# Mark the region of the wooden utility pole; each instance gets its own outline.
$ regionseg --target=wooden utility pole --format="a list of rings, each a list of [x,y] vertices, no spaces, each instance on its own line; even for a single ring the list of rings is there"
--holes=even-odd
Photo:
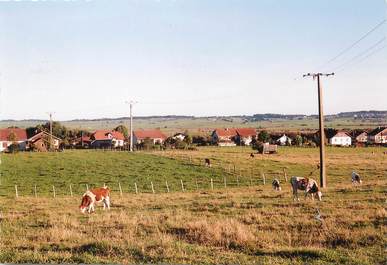
[[[323,103],[323,96],[321,83],[320,78],[322,76],[330,76],[335,74],[333,73],[324,74],[322,73],[309,73],[302,76],[305,77],[313,77],[313,79],[317,78],[318,92],[319,115],[319,140],[320,162],[320,185],[323,189],[327,186],[326,179],[325,156],[325,141],[324,124]]]

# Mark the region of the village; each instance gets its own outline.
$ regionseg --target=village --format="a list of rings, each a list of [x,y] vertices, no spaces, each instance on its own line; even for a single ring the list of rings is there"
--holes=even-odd
[[[318,146],[319,136],[318,131],[268,131],[263,129],[247,128],[217,128],[208,132],[208,134],[192,135],[187,132],[177,132],[169,136],[164,133],[159,129],[142,129],[133,131],[133,144],[136,150],[165,149],[165,148],[182,149],[195,146],[209,146],[209,145],[222,147],[243,146],[255,146],[258,142],[272,146],[303,146],[314,147]],[[66,149],[108,149],[127,150],[130,142],[130,135],[128,135],[127,128],[121,125],[117,128],[112,130],[97,130],[93,132],[78,131],[71,136],[64,139],[59,135],[46,130],[42,127],[33,131],[32,135],[25,129],[14,127],[0,129],[0,152],[33,151],[39,152],[56,151],[62,151]],[[325,134],[326,138],[325,143],[332,146],[346,147],[387,146],[387,127],[380,126],[369,130],[345,130],[325,129]]]

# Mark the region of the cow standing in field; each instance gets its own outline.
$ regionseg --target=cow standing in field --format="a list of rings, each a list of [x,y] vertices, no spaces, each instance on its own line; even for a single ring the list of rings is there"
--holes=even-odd
[[[281,191],[280,181],[278,179],[274,179],[272,183],[272,185],[273,189],[277,191]]]
[[[110,210],[110,189],[107,187],[103,187],[101,188],[97,188],[90,190],[86,191],[82,198],[81,205],[79,206],[82,213],[86,212],[90,213],[95,211],[94,205],[99,202],[103,202],[103,209],[105,210],[106,208]]]
[[[205,166],[207,167],[211,167],[211,162],[209,158],[205,158]]]
[[[352,172],[351,178],[352,176],[352,184],[360,184],[358,185],[362,184],[362,181],[360,175],[355,172]]]
[[[251,158],[254,158],[255,156],[252,152],[250,155]]]
[[[306,197],[310,194],[312,198],[313,201],[314,199],[314,195],[317,195],[319,201],[323,200],[322,199],[322,194],[319,188],[317,183],[314,179],[299,177],[292,176],[290,180],[291,186],[292,186],[293,196],[293,200],[299,200],[298,194],[298,190],[304,190],[305,192],[305,197]]]

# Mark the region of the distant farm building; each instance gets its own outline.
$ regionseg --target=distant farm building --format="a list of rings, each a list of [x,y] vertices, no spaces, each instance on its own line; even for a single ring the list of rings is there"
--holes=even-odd
[[[327,135],[328,141],[329,139],[329,144],[337,146],[349,146],[352,144],[352,140],[350,136],[347,132],[341,131],[335,131],[337,132],[333,132]]]
[[[386,144],[387,142],[387,127],[378,127],[370,132],[368,135],[368,142],[371,144]]]
[[[154,129],[152,130],[135,130],[133,134],[133,143],[136,144],[140,144],[144,142],[146,138],[147,139],[150,139],[153,143],[154,144],[162,144],[167,138],[167,136],[163,134],[160,130]]]
[[[286,135],[284,134],[276,140],[276,143],[283,146],[289,144],[287,145],[291,145],[292,141],[292,139]]]
[[[253,139],[256,139],[257,137],[257,133],[256,129],[252,128],[238,128],[236,129],[237,135],[237,139],[236,137],[237,142],[241,145],[249,145],[252,143]]]
[[[237,143],[241,145],[250,145],[255,138],[257,137],[257,133],[255,129],[253,128],[218,128],[213,131],[211,135],[212,141],[213,144],[217,144],[219,146],[235,146],[238,144]]]
[[[34,151],[42,152],[46,152],[50,150],[50,143],[52,140],[52,147],[51,145],[52,150],[59,150],[61,142],[61,139],[45,131],[41,131],[28,139],[27,142],[28,149]]]
[[[74,139],[71,143],[72,146],[76,148],[89,148],[91,145],[91,138],[88,136],[84,136],[86,135],[79,137]]]
[[[356,142],[366,143],[368,140],[368,133],[365,131],[361,133],[355,138]]]
[[[212,137],[212,141],[213,143],[218,145],[219,146],[236,146],[235,140],[237,136],[237,132],[236,129],[232,128],[218,128],[213,131],[211,137]]]
[[[97,130],[91,135],[90,139],[91,141],[90,146],[93,148],[120,148],[124,146],[125,139],[124,135],[120,132],[116,131],[104,130]]]
[[[19,150],[26,150],[27,134],[25,129],[15,128],[8,128],[6,129],[0,129],[0,152],[6,151],[11,145],[16,144],[17,144],[18,151]]]

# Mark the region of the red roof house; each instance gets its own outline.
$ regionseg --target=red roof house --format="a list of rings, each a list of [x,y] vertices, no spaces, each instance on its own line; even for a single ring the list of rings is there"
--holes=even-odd
[[[1,152],[5,150],[11,145],[15,142],[19,144],[20,149],[25,149],[27,138],[27,134],[25,129],[15,128],[9,128],[5,129],[0,129],[0,152]]]
[[[167,137],[167,136],[160,131],[161,130],[154,129],[152,130],[135,130],[133,133],[133,143],[135,144],[139,144],[143,142],[146,138],[153,140],[153,142],[154,144],[159,143],[163,143]]]
[[[236,146],[235,139],[237,136],[237,130],[233,128],[216,128],[212,133],[212,142],[215,143],[220,146]]]
[[[97,130],[92,134],[90,138],[91,142],[91,147],[96,148],[110,148],[115,147],[115,148],[124,146],[125,137],[124,136],[121,132],[108,130]]]
[[[213,131],[212,135],[212,139],[213,143],[216,143],[220,146],[235,146],[237,142],[241,144],[249,145],[254,137],[256,137],[257,131],[253,128],[218,128]]]

